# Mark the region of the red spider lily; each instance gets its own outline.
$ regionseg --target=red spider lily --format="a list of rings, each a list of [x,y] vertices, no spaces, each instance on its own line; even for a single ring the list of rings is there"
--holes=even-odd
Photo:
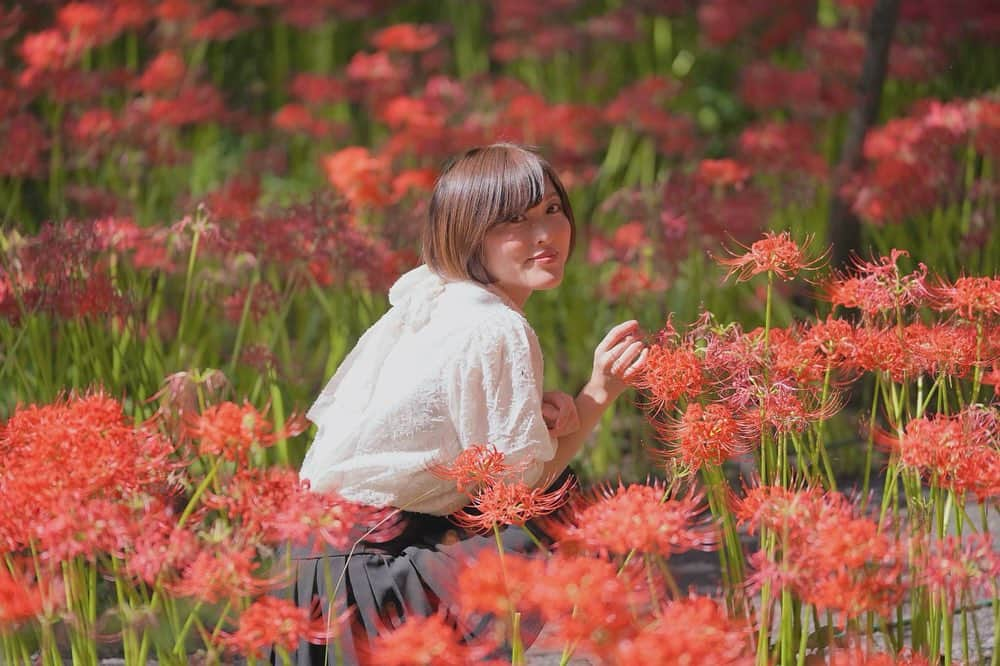
[[[750,627],[738,620],[728,617],[724,607],[710,597],[692,596],[669,602],[659,610],[656,619],[643,625],[633,637],[619,642],[614,651],[613,663],[626,664],[650,663],[663,664],[692,664],[747,665],[755,663],[749,645]]]
[[[801,432],[807,429],[811,424],[827,420],[839,411],[843,405],[839,393],[828,390],[826,396],[822,396],[823,390],[821,386],[799,387],[793,381],[779,380],[770,382],[755,398],[755,408],[749,409],[744,413],[745,418],[744,425],[748,433],[760,433],[767,425],[777,433]]]
[[[914,419],[907,424],[902,438],[896,438],[884,433],[877,439],[880,443],[899,451],[901,465],[920,472],[933,485],[951,489],[958,493],[973,492],[980,501],[1000,495],[1000,453],[995,444],[1000,428],[1000,417],[995,409],[984,407],[971,407],[953,416],[939,415],[933,417]]]
[[[830,666],[931,666],[931,662],[925,656],[918,653],[914,653],[908,648],[901,651],[898,655],[882,652],[875,652],[865,647],[856,645],[849,647],[835,647],[829,650],[824,663]],[[956,666],[960,666],[960,662],[953,661]]]
[[[500,525],[517,525],[522,526],[531,519],[552,513],[565,504],[570,489],[575,481],[570,477],[559,487],[547,492],[542,488],[533,488],[524,483],[496,481],[481,486],[472,498],[471,509],[464,509],[450,516],[456,524],[468,530],[487,532]]]
[[[826,164],[821,156],[814,151],[815,140],[813,128],[805,123],[793,123],[765,122],[748,126],[742,132],[739,139],[740,151],[746,161],[757,171],[770,172],[780,171],[794,173],[804,172],[815,177],[824,177],[827,171]]]
[[[458,491],[467,494],[474,494],[479,488],[505,479],[524,471],[524,467],[519,465],[512,467],[507,463],[505,454],[497,450],[494,445],[474,444],[464,449],[449,465],[439,464],[432,465],[428,470],[440,478],[454,480]]]
[[[665,411],[681,398],[693,399],[699,395],[703,389],[705,382],[701,360],[692,348],[686,345],[674,348],[658,344],[648,346],[647,357],[643,367],[633,380],[633,385],[636,389],[648,392],[651,401],[650,408],[654,415],[661,410]]]
[[[13,116],[0,124],[0,145],[3,145],[0,162],[0,175],[14,177],[36,177],[45,171],[43,155],[50,142],[41,124],[30,114],[22,113]]]
[[[876,521],[854,515],[853,506],[839,493],[808,489],[801,491],[766,486],[752,489],[744,500],[738,501],[735,512],[741,521],[750,521],[751,530],[765,526],[781,536],[780,546],[770,559],[766,551],[759,551],[750,558],[756,571],[749,580],[753,587],[769,582],[779,589],[789,589],[800,599],[821,609],[836,611],[842,619],[852,618],[868,611],[886,615],[900,603],[906,592],[905,565],[906,544],[880,531]]]
[[[698,7],[697,15],[700,28],[712,44],[725,44],[749,34],[754,36],[753,48],[766,52],[790,42],[810,24],[813,17],[793,0],[768,0],[746,3],[730,0],[711,0]]]
[[[393,179],[392,185],[393,199],[397,201],[401,199],[412,191],[416,192],[418,196],[422,196],[432,190],[436,179],[436,173],[430,169],[408,169],[397,174]]]
[[[757,485],[745,489],[744,497],[731,497],[731,509],[741,525],[746,524],[751,534],[761,527],[777,529],[785,525],[800,525],[812,523],[822,509],[824,497],[821,489],[809,488],[799,491],[781,486],[765,485]],[[839,501],[839,498],[830,497],[827,501]]]
[[[545,521],[561,552],[595,552],[605,556],[609,554],[626,555],[635,550],[641,553],[657,554],[665,557],[690,550],[712,550],[718,547],[718,535],[710,516],[705,517],[702,496],[692,493],[680,498],[668,498],[663,483],[648,485],[636,485],[597,488],[585,499],[573,502],[559,519]]]
[[[24,622],[43,617],[51,606],[52,602],[58,600],[58,597],[49,598],[37,584],[34,578],[29,572],[31,568],[29,563],[23,562],[11,569],[6,566],[0,567],[0,626],[6,631],[19,625]]]
[[[789,328],[771,328],[768,350],[770,357],[769,367],[773,378],[792,378],[801,385],[813,382],[822,382],[833,363],[815,341],[806,339],[809,332],[797,326]],[[847,328],[836,331],[839,336],[852,329],[848,323]],[[827,329],[827,333],[834,332]],[[818,333],[823,333],[822,328]],[[825,343],[821,340],[820,345]]]
[[[139,90],[149,93],[170,93],[176,91],[181,85],[187,73],[187,69],[182,55],[177,50],[164,50],[159,53],[147,66],[142,75],[136,80],[135,85]]]
[[[598,264],[612,259],[619,262],[630,262],[635,260],[643,249],[648,246],[650,242],[646,232],[645,224],[640,220],[633,220],[616,228],[612,236],[608,239],[597,230],[592,233],[588,250],[588,259],[590,263]]]
[[[807,350],[811,350],[823,356],[828,364],[836,368],[845,369],[852,365],[857,352],[854,326],[848,321],[830,316],[825,321],[817,321],[803,331],[802,344]]]
[[[754,62],[743,69],[739,89],[740,96],[749,107],[759,111],[767,111],[775,109],[786,108],[798,113],[813,113],[826,110],[828,105],[824,97],[823,82],[818,72],[809,70],[799,71],[788,69],[766,62]]]
[[[511,617],[512,613],[525,610],[528,597],[540,577],[542,561],[513,553],[500,554],[494,549],[483,549],[465,563],[458,573],[455,582],[455,598],[457,605],[463,612],[486,615],[490,614],[501,620]]]
[[[0,450],[6,463],[0,473],[3,505],[22,508],[4,515],[0,523],[0,546],[11,552],[27,547],[37,529],[52,525],[52,521],[66,514],[68,505],[82,507],[93,501],[121,502],[156,487],[175,465],[169,461],[173,446],[146,426],[136,427],[124,415],[120,403],[100,390],[83,395],[72,395],[49,405],[18,407],[10,418],[0,426]],[[38,460],[59,461],[55,467],[40,466]]]
[[[735,274],[737,282],[746,281],[755,275],[763,273],[772,273],[786,280],[792,279],[802,270],[815,270],[818,264],[823,261],[824,257],[820,257],[811,261],[807,260],[805,250],[812,238],[808,238],[801,246],[792,240],[789,232],[774,233],[766,232],[761,240],[756,241],[749,248],[742,246],[748,251],[741,255],[731,251],[732,257],[717,258],[717,262],[722,265],[731,267],[727,275],[727,279]]]
[[[486,641],[465,642],[452,621],[441,612],[425,617],[412,615],[400,626],[390,631],[382,632],[373,640],[369,649],[365,651],[367,657],[364,663],[377,664],[381,666],[459,666],[482,662],[497,647]]]
[[[347,98],[347,85],[338,78],[308,73],[297,73],[293,79],[289,87],[292,95],[308,104],[319,105],[342,101]]]
[[[390,201],[390,194],[387,189],[389,165],[381,158],[371,154],[365,147],[353,146],[323,157],[323,166],[329,181],[345,198],[353,206],[359,208],[370,206],[382,206]]]
[[[398,535],[403,526],[395,509],[380,509],[350,502],[333,493],[321,493],[310,491],[308,482],[300,480],[295,470],[273,467],[265,469],[239,470],[218,493],[208,493],[204,501],[205,506],[222,510],[231,521],[239,521],[243,534],[252,540],[275,545],[287,542],[302,545],[313,542],[317,549],[327,544],[337,548],[345,548],[358,539],[374,542],[386,541]]]
[[[122,502],[98,498],[69,503],[58,513],[47,516],[45,520],[32,526],[32,542],[41,553],[44,560],[53,563],[67,562],[77,557],[93,560],[101,553],[108,553],[123,558],[123,551],[132,535],[136,511]]]
[[[181,572],[191,564],[200,551],[199,539],[193,530],[178,525],[178,515],[171,505],[161,502],[154,502],[133,520],[133,533],[125,560],[125,574],[149,585],[162,584],[170,585],[176,582]]]
[[[341,629],[339,620],[331,626],[321,617],[312,619],[308,609],[297,606],[289,601],[270,596],[262,596],[240,614],[238,630],[230,634],[222,633],[219,640],[222,644],[245,656],[263,657],[273,645],[292,653],[297,647],[301,639],[314,644],[323,644],[335,639]]]
[[[409,74],[408,68],[402,64],[393,60],[387,52],[377,51],[370,53],[359,51],[352,56],[345,70],[348,79],[384,90],[392,90],[397,89],[399,83],[406,80]]]
[[[243,312],[249,298],[249,316],[254,322],[258,322],[270,313],[277,312],[280,306],[281,297],[268,282],[259,282],[251,288],[250,287],[238,289],[236,293],[226,297],[222,302],[224,315],[229,321],[238,322],[242,319]]]
[[[846,274],[838,275],[825,286],[824,297],[835,305],[860,309],[865,315],[894,314],[909,306],[920,306],[926,304],[931,294],[926,283],[927,267],[920,262],[915,271],[903,275],[898,266],[898,258],[909,255],[905,250],[892,249],[890,254],[868,262],[856,259],[853,269]]]
[[[676,80],[668,77],[653,75],[648,75],[618,90],[617,94],[604,112],[604,117],[607,122],[615,124],[633,124],[639,122],[640,117],[649,117],[649,111],[661,110],[663,106],[679,92],[680,86]],[[640,128],[645,131],[651,131],[653,127],[639,123]],[[648,113],[641,113],[644,109]]]
[[[290,417],[283,430],[278,432],[272,432],[272,425],[260,411],[246,401],[241,406],[227,401],[207,408],[199,415],[191,417],[185,425],[186,435],[199,441],[199,455],[218,455],[246,466],[249,451],[253,446],[267,447],[273,445],[277,440],[297,435],[305,430],[306,424],[303,418],[296,416]]]
[[[407,23],[400,23],[381,29],[373,35],[371,40],[376,49],[383,51],[396,51],[408,53],[414,53],[424,51],[433,47],[438,41],[437,30],[431,25],[419,25]]]
[[[572,645],[603,660],[609,657],[619,643],[634,636],[638,628],[636,610],[648,602],[648,594],[639,587],[637,572],[632,569],[619,573],[619,567],[610,562],[589,557],[568,557],[557,555],[541,562],[527,594],[527,607],[541,614],[546,623],[547,632],[538,638],[540,642],[558,646]]]
[[[110,21],[109,7],[87,2],[70,2],[59,9],[56,14],[57,22],[60,26],[70,37],[72,42],[80,44],[82,48],[86,49],[110,42],[117,36],[118,32],[114,23]]]
[[[1000,155],[1000,103],[987,96],[970,100],[969,107],[973,131],[973,142],[979,152],[993,156]]]
[[[215,41],[227,41],[255,27],[258,21],[252,16],[238,13],[224,9],[218,9],[197,20],[190,30],[190,35],[194,40]]]
[[[668,449],[661,454],[664,458],[678,460],[687,471],[694,472],[706,465],[720,465],[726,460],[751,450],[747,437],[747,424],[734,415],[731,406],[720,403],[710,403],[704,406],[699,403],[690,403],[681,418],[669,420],[657,428]]]
[[[152,123],[169,127],[179,127],[220,120],[226,112],[225,105],[220,91],[210,84],[199,84],[184,87],[179,90],[176,96],[170,99],[154,99],[148,108],[147,115]]]
[[[181,597],[190,597],[211,604],[226,599],[253,596],[277,587],[283,582],[283,577],[264,578],[260,576],[265,567],[257,560],[254,548],[238,546],[224,542],[216,544],[202,544],[198,553],[184,569],[177,581],[167,583],[164,587],[172,594]]]
[[[942,283],[931,291],[937,302],[934,307],[940,311],[953,312],[969,320],[978,320],[984,318],[1000,316],[1000,277],[962,277],[957,279],[950,285]]]
[[[708,248],[727,238],[747,242],[752,238],[759,237],[762,219],[767,219],[768,198],[749,181],[741,188],[710,188],[699,180],[682,173],[674,173],[663,187],[663,208],[670,213],[666,218],[673,220],[682,217],[688,238],[698,246]],[[667,226],[664,231],[675,238],[678,233]]]
[[[332,126],[328,121],[315,117],[306,106],[298,104],[288,104],[283,106],[275,112],[272,118],[272,123],[276,128],[290,133],[301,132],[317,138],[325,136],[331,132]]]
[[[699,162],[696,172],[696,178],[705,185],[711,187],[718,187],[733,186],[738,188],[752,175],[747,167],[732,159],[704,159]]]
[[[195,3],[190,0],[160,0],[156,8],[156,14],[161,20],[169,22],[184,22],[191,21],[197,18],[202,10]]]
[[[662,293],[667,287],[667,282],[661,277],[649,273],[643,269],[637,269],[624,264],[619,264],[614,271],[601,285],[601,292],[608,301],[614,303],[646,295]]]
[[[934,592],[945,593],[950,608],[955,608],[964,594],[971,593],[973,599],[994,595],[996,582],[1000,574],[1000,554],[993,548],[992,537],[988,534],[977,534],[965,538],[949,537],[934,542],[928,550],[923,539],[915,540],[914,547],[917,552],[918,564],[915,568],[921,582]]]
[[[859,326],[855,332],[855,346],[856,352],[852,361],[852,367],[868,372],[883,372],[897,383],[913,377],[919,372],[902,331],[895,327]]]
[[[26,35],[19,47],[19,53],[30,69],[43,71],[60,70],[67,68],[73,64],[81,55],[80,50],[71,44],[63,32],[57,29],[49,29]]]
[[[154,17],[154,9],[144,0],[116,0],[112,9],[111,22],[117,31],[131,30],[141,28]]]
[[[973,325],[953,325],[938,323],[931,326],[920,323],[906,325],[902,336],[913,359],[912,364],[921,371],[934,376],[945,374],[955,377],[964,377],[979,363],[977,345],[977,331]]]

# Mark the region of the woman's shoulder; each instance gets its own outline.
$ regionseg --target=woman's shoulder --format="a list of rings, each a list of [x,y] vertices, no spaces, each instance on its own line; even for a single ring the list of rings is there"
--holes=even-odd
[[[512,336],[534,336],[534,332],[524,315],[492,291],[470,282],[454,282],[447,285],[442,301],[440,314],[450,320],[456,331],[461,331],[467,335],[497,339]]]

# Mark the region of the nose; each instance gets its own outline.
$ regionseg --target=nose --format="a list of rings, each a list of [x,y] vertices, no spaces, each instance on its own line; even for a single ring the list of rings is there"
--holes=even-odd
[[[553,230],[552,226],[553,222],[549,220],[543,220],[535,226],[536,244],[544,244],[548,242],[552,235]]]

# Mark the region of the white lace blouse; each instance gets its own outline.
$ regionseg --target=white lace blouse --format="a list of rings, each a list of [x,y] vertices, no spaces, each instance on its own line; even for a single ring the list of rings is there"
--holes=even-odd
[[[362,336],[306,415],[319,427],[299,473],[316,491],[336,490],[349,500],[443,516],[464,506],[469,499],[456,491],[454,482],[442,480],[427,471],[430,464],[452,462],[463,449],[477,443],[492,444],[513,462],[526,464],[525,482],[534,484],[541,476],[543,463],[555,457],[556,445],[545,426],[541,412],[543,361],[537,338],[524,316],[499,290],[470,281],[445,281],[423,265],[402,276],[389,291],[390,310]]]

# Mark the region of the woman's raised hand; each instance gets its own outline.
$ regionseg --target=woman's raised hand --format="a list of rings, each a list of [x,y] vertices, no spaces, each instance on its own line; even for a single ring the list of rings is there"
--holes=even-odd
[[[637,321],[629,320],[613,327],[595,349],[593,370],[591,382],[594,386],[602,388],[611,396],[617,396],[627,388],[629,382],[642,367],[648,354],[648,349],[642,339],[642,335]]]
[[[568,394],[556,391],[543,392],[542,405],[542,411],[543,419],[552,436],[557,438],[579,430],[580,422],[574,398]]]

